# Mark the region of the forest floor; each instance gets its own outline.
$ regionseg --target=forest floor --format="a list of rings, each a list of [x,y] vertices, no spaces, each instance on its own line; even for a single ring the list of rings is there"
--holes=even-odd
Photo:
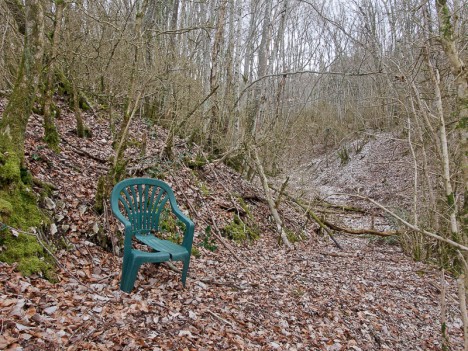
[[[28,127],[26,156],[33,176],[56,186],[49,209],[54,222],[49,237],[51,243],[62,241],[67,243],[66,248],[57,246],[54,254],[59,264],[56,284],[37,276],[23,277],[9,265],[0,262],[0,349],[23,350],[328,350],[441,350],[440,331],[440,295],[445,284],[448,322],[447,328],[453,350],[462,349],[462,325],[457,306],[456,283],[448,275],[442,284],[439,271],[434,267],[413,260],[405,255],[399,247],[380,240],[344,235],[335,236],[345,250],[340,250],[327,238],[317,234],[317,228],[306,220],[299,211],[285,201],[279,208],[288,228],[304,235],[307,239],[295,243],[295,250],[288,251],[280,246],[261,190],[243,180],[238,174],[221,164],[211,164],[195,169],[180,164],[151,166],[165,139],[165,131],[137,120],[132,129],[133,146],[128,151],[134,161],[128,167],[136,175],[161,176],[174,187],[180,207],[189,211],[196,224],[195,243],[202,256],[192,258],[187,288],[182,287],[179,274],[165,266],[144,265],[140,270],[135,288],[130,295],[119,290],[121,259],[96,245],[96,233],[103,230],[110,238],[119,227],[109,214],[100,217],[92,210],[98,176],[106,172],[108,158],[112,154],[110,129],[106,119],[91,113],[85,114],[86,122],[92,131],[92,139],[79,139],[74,132],[74,115],[65,108],[57,122],[62,141],[60,154],[50,151],[42,141],[42,117],[34,114]],[[216,237],[232,219],[235,212],[242,212],[238,198],[243,199],[261,231],[261,238],[250,244],[236,244]],[[188,148],[183,141],[176,141],[177,159],[196,158],[196,152]],[[212,252],[202,246],[208,226],[212,229],[217,250]],[[307,167],[304,173],[291,181],[293,186],[307,186]],[[347,192],[351,189],[342,188],[337,175],[329,180],[335,191]],[[140,157],[138,142],[147,133],[146,157]],[[311,188],[318,189],[320,184],[310,181]],[[6,102],[0,101],[0,114]]]

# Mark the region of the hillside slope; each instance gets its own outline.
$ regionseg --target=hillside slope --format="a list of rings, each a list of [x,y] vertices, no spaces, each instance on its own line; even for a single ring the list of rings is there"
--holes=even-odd
[[[0,349],[51,350],[321,350],[440,350],[440,277],[435,269],[408,259],[397,246],[384,245],[364,239],[338,236],[345,251],[338,250],[327,239],[317,235],[313,224],[308,223],[301,213],[284,203],[280,209],[288,228],[308,238],[295,244],[297,249],[288,252],[277,244],[277,238],[261,191],[223,165],[206,165],[193,170],[182,162],[171,164],[159,163],[151,167],[165,139],[165,131],[138,121],[132,127],[133,148],[128,151],[137,161],[128,165],[135,175],[161,176],[174,187],[178,201],[196,222],[196,244],[202,257],[192,259],[187,289],[182,288],[179,274],[165,266],[145,266],[140,270],[135,289],[130,295],[118,289],[121,259],[96,245],[96,227],[110,236],[119,228],[112,218],[98,216],[93,210],[93,199],[98,176],[106,171],[112,150],[109,124],[104,118],[87,113],[85,117],[94,137],[85,140],[77,138],[73,131],[73,115],[64,107],[58,126],[62,140],[60,153],[56,154],[46,148],[42,141],[41,116],[33,115],[28,130],[27,158],[34,176],[57,186],[52,199],[56,205],[52,213],[57,230],[53,239],[63,237],[69,247],[56,250],[55,255],[59,262],[58,283],[53,284],[37,276],[23,277],[11,266],[0,263],[0,310],[2,330],[0,337]],[[241,197],[261,232],[261,238],[250,245],[229,243],[234,255],[218,240],[214,241],[218,249],[212,252],[200,246],[208,227],[215,231],[231,222],[235,212],[247,211],[240,205]],[[453,280],[447,277],[448,329],[454,349],[461,349],[461,325],[456,306],[456,288]],[[180,139],[175,150],[179,160],[196,158],[197,149],[191,150]],[[148,134],[146,156],[141,159],[138,143],[144,132]]]

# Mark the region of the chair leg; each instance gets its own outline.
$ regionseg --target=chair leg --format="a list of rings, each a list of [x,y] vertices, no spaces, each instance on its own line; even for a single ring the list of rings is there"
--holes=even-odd
[[[121,278],[120,285],[120,289],[124,291],[123,287],[125,287],[128,276],[128,271],[130,266],[132,265],[133,257],[131,254],[126,254],[128,255],[124,255],[122,267]]]
[[[186,285],[186,279],[189,267],[190,259],[190,257],[189,257],[183,261],[182,279],[183,286],[185,287]]]
[[[126,276],[122,278],[121,283],[121,290],[126,292],[129,293],[133,289],[137,274],[141,264],[140,262],[134,262],[134,260],[132,260],[131,266],[130,263],[125,273],[121,273]]]

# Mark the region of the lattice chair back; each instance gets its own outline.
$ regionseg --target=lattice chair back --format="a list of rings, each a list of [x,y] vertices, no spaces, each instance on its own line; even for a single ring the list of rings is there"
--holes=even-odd
[[[161,216],[170,201],[175,202],[175,198],[172,189],[164,182],[157,180],[153,180],[149,185],[147,181],[142,181],[137,184],[131,183],[127,184],[123,184],[115,191],[120,193],[118,197],[119,212],[128,219],[131,225],[133,235],[144,233],[158,229]]]

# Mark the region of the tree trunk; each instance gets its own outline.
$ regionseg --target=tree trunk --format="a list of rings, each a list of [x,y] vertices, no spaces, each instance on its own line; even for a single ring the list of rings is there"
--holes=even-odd
[[[59,136],[55,124],[54,118],[56,117],[54,111],[52,110],[54,89],[54,78],[58,47],[61,33],[62,21],[65,2],[63,1],[56,1],[56,8],[54,30],[50,54],[50,61],[47,73],[44,97],[44,124],[45,134],[44,139],[48,144],[48,145],[54,149],[58,148],[59,140]]]
[[[450,63],[452,73],[455,78],[455,82],[457,87],[458,102],[456,111],[459,113],[459,130],[460,150],[462,157],[462,164],[461,164],[463,175],[464,197],[464,203],[461,211],[461,222],[466,230],[468,227],[468,71],[465,64],[460,56],[456,46],[455,35],[455,28],[452,22],[452,15],[448,6],[446,0],[436,0],[436,5],[439,22],[440,39],[445,53]],[[464,243],[468,243],[468,237],[465,232]]]
[[[42,6],[39,0],[30,0],[25,7],[26,24],[23,55],[19,69],[16,83],[0,123],[0,186],[12,182],[16,182],[20,181],[20,169],[23,165],[25,133],[27,124],[29,119],[35,98],[41,73],[44,48],[44,15]]]
[[[268,55],[270,38],[270,22],[271,2],[267,1],[263,20],[261,42],[260,42],[258,58],[258,70],[257,74],[258,78],[264,77],[266,75],[268,68]],[[259,113],[264,97],[262,96],[263,90],[263,85],[261,82],[256,84],[247,114],[247,130],[246,135],[248,139],[252,139],[255,134],[258,122],[260,118]]]
[[[31,0],[26,2],[25,11],[25,28],[24,49],[16,83],[0,123],[0,221],[24,227],[39,225],[41,216],[36,204],[29,191],[25,190],[24,183],[28,182],[27,172],[25,172],[24,157],[25,134],[27,125],[36,95],[41,73],[44,48],[44,15],[43,8],[39,0]]]
[[[220,116],[218,95],[215,89],[218,85],[220,67],[220,54],[224,40],[224,31],[226,15],[227,0],[220,0],[221,2],[218,12],[218,16],[215,35],[211,55],[210,85],[210,91],[215,91],[212,98],[211,110],[208,119],[206,129],[208,147],[213,151],[217,148],[214,144],[215,137],[214,135],[216,126],[218,125]]]
[[[293,249],[294,247],[288,239],[287,234],[284,229],[283,223],[276,208],[275,203],[271,194],[271,191],[259,157],[258,152],[255,146],[253,148],[254,157],[254,161],[256,165],[265,194],[271,212],[276,224],[278,232],[282,241],[287,247],[289,249]]]

